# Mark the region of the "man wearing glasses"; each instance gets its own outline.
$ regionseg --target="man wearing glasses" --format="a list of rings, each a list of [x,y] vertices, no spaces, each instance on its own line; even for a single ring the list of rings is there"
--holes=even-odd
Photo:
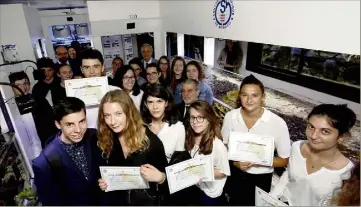
[[[160,69],[157,67],[156,63],[151,63],[147,65],[146,70],[146,74],[147,82],[142,85],[141,88],[144,92],[148,86],[152,84],[160,84],[160,83],[159,79],[161,75]]]

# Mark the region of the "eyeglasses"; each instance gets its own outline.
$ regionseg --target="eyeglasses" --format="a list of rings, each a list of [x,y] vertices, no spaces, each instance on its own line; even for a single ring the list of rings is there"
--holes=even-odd
[[[151,72],[153,73],[148,73],[145,75],[150,76],[155,76],[159,73],[157,72]]]
[[[133,77],[128,77],[124,76],[123,79],[124,81],[135,80],[135,79],[134,75]]]
[[[198,123],[203,123],[205,118],[206,117],[197,116],[199,117],[190,116],[190,123],[194,123],[194,122],[196,119]]]

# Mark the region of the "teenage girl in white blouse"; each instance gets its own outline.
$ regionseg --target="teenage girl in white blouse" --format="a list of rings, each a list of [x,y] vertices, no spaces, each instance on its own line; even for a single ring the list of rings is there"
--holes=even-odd
[[[275,197],[279,198],[293,206],[303,206],[326,205],[330,194],[339,191],[342,185],[343,181],[350,178],[350,170],[354,167],[353,163],[340,152],[337,144],[349,135],[349,131],[356,121],[356,117],[355,113],[344,105],[322,104],[314,108],[308,116],[308,122],[306,130],[306,134],[307,140],[298,141],[293,143],[291,156],[286,173],[281,178],[280,182],[276,185],[271,194]]]
[[[230,178],[230,188],[232,189],[229,193],[231,205],[251,206],[255,206],[255,188],[256,186],[267,192],[269,192],[271,188],[272,176],[274,167],[283,167],[287,166],[289,155],[290,157],[291,146],[288,128],[284,120],[264,107],[263,106],[265,98],[264,86],[259,80],[252,75],[245,77],[242,81],[238,97],[238,108],[230,111],[225,116],[222,129],[222,135],[224,139],[224,143],[228,145],[229,136],[232,131],[237,132],[248,133],[256,135],[271,136],[274,138],[274,145],[277,152],[278,156],[274,157],[272,166],[267,166],[257,165],[250,162],[239,162],[231,161],[232,174]]]
[[[197,185],[201,189],[200,196],[200,203],[205,206],[226,205],[223,190],[228,175],[230,177],[230,169],[228,159],[227,149],[223,143],[221,138],[219,122],[217,117],[211,105],[210,105],[205,101],[198,100],[190,104],[189,115],[190,113],[190,126],[187,130],[186,143],[186,149],[189,151],[192,158],[211,154],[213,158],[215,182],[201,182]]]
[[[125,65],[118,70],[117,70],[113,79],[114,83],[129,94],[135,105],[138,110],[140,109],[141,100],[143,95],[143,91],[141,90],[140,89],[136,81],[136,78],[135,73],[131,66],[127,65]]]
[[[142,116],[145,123],[148,124],[149,128],[152,132],[158,136],[163,143],[166,155],[169,162],[172,156],[175,151],[184,151],[185,137],[185,130],[184,126],[180,120],[179,122],[179,116],[178,112],[175,108],[174,100],[172,94],[165,87],[160,84],[151,84],[147,89],[144,94],[142,101],[141,110]]]

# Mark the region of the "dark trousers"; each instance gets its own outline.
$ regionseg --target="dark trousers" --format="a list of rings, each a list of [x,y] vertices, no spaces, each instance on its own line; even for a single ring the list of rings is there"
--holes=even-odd
[[[231,173],[230,182],[228,183],[230,200],[229,202],[231,206],[255,206],[255,188],[256,186],[267,192],[270,192],[272,179],[272,173],[262,174],[251,174],[243,171],[237,168],[232,165],[231,169]]]

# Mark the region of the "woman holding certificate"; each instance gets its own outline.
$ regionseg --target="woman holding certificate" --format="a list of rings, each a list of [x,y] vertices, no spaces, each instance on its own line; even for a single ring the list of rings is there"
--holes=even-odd
[[[356,119],[356,114],[345,105],[322,104],[314,108],[308,116],[308,123],[306,129],[306,134],[307,140],[301,140],[293,143],[291,155],[287,170],[279,182],[272,191],[272,195],[283,200],[293,206],[330,205],[328,201],[333,195],[337,195],[341,188],[343,182],[351,177],[351,171],[354,166],[352,162],[341,153],[338,147],[340,141],[346,138],[350,135],[349,131],[355,123]]]
[[[132,67],[128,65],[123,65],[120,69],[116,71],[113,81],[114,84],[122,89],[127,92],[128,92],[131,98],[136,106],[138,110],[140,109],[141,101],[143,95],[143,91],[142,90],[141,91],[139,86],[136,82],[136,78],[135,73]]]
[[[284,120],[275,114],[263,107],[265,99],[265,93],[263,84],[256,78],[252,75],[244,78],[241,84],[237,102],[238,108],[231,111],[226,114],[223,122],[222,130],[223,142],[228,145],[232,174],[229,181],[230,186],[230,205],[237,205],[255,206],[255,188],[256,186],[268,193],[270,191],[274,167],[286,167],[290,156],[291,148],[289,132],[286,124]],[[279,157],[273,157],[275,149]]]
[[[174,107],[174,100],[172,95],[165,87],[160,84],[154,84],[149,86],[144,94],[142,104],[141,111],[144,122],[146,123],[151,131],[158,136],[163,143],[166,155],[169,163],[172,156],[175,151],[184,151],[185,135],[185,129],[183,125],[179,120],[179,116],[178,112]]]
[[[199,157],[207,155],[212,155],[214,168],[214,181],[208,182],[204,182],[200,181],[198,185],[201,191],[200,196],[200,203],[205,206],[226,205],[226,199],[223,192],[224,186],[226,182],[227,176],[230,176],[230,170],[227,153],[227,149],[221,139],[220,128],[218,119],[211,105],[210,105],[205,101],[198,100],[190,104],[189,114],[190,112],[190,126],[187,130],[186,141],[185,145],[191,156],[193,158]]]
[[[167,162],[163,145],[160,139],[144,125],[139,112],[127,92],[120,90],[109,91],[102,99],[99,107],[98,128],[99,132],[98,137],[98,145],[102,152],[102,156],[107,160],[107,165],[112,167],[101,167],[102,179],[99,180],[99,185],[102,190],[106,191],[104,200],[106,205],[159,205],[159,199],[167,190],[167,185],[163,183],[166,181],[165,169]],[[110,172],[115,168],[119,171],[110,175]],[[128,189],[123,187],[128,185]],[[113,190],[113,192],[107,192]]]

